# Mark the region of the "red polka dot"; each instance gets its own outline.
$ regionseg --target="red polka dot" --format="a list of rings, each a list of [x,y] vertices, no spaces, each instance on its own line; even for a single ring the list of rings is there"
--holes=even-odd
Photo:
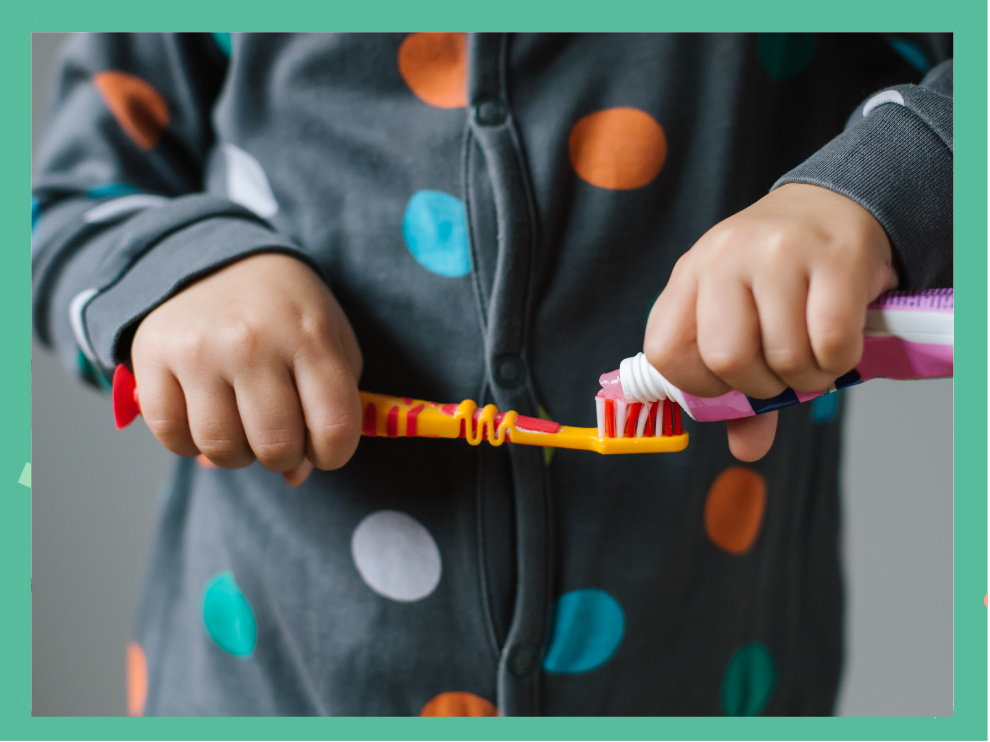
[[[200,467],[208,469],[217,469],[218,467],[203,454],[199,454],[196,458],[196,462]]]
[[[447,109],[467,106],[467,41],[465,33],[417,33],[409,36],[401,44],[398,55],[398,62],[400,73],[412,92],[427,104]]]
[[[114,117],[130,138],[141,148],[147,150],[156,146],[162,132],[169,124],[169,113],[167,103],[160,93],[151,85],[138,77],[120,71],[110,70],[99,73],[93,77],[93,82]]]
[[[704,516],[706,530],[711,541],[727,552],[740,554],[748,550],[758,535],[765,507],[766,483],[760,474],[746,467],[734,466],[727,469],[715,480],[708,493]]]
[[[428,717],[446,716],[451,717],[469,717],[498,716],[498,711],[495,705],[483,698],[468,692],[445,692],[436,696],[426,703],[419,716]]]
[[[590,184],[604,189],[619,190],[635,189],[647,185],[657,176],[664,164],[667,152],[666,136],[660,124],[646,112],[632,107],[618,107],[597,112],[580,119],[572,128],[569,140],[569,152],[571,164],[578,176]]]
[[[144,651],[137,642],[131,641],[127,647],[127,660],[126,677],[128,712],[130,716],[142,716],[147,696],[148,682],[148,677],[146,657]]]

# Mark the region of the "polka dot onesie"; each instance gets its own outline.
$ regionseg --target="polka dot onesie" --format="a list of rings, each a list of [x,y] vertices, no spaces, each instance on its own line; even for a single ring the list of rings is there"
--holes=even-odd
[[[511,35],[501,34],[268,34],[78,35],[67,49],[31,200],[35,331],[81,378],[104,387],[144,315],[198,277],[249,254],[280,251],[306,262],[324,277],[352,322],[364,355],[363,390],[449,402],[467,398],[574,425],[593,426],[597,377],[642,348],[644,318],[677,260],[707,229],[786,182],[814,183],[849,195],[874,213],[892,240],[903,289],[952,285],[952,40],[926,35]],[[134,715],[730,715],[831,713],[840,672],[843,604],[837,550],[840,401],[830,395],[781,412],[777,442],[763,461],[743,465],[729,455],[723,425],[685,422],[692,444],[681,454],[607,457],[579,451],[465,445],[463,441],[363,438],[351,462],[293,489],[258,465],[228,471],[196,459],[179,459],[161,513],[134,640],[126,649],[129,710]]]

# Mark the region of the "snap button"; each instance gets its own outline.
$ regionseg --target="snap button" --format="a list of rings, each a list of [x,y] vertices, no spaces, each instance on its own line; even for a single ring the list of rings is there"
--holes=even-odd
[[[502,124],[505,120],[507,116],[507,108],[505,103],[500,99],[486,99],[476,104],[474,108],[474,114],[476,122],[480,125],[485,126],[494,126]]]
[[[518,676],[522,676],[528,674],[535,668],[538,655],[538,651],[536,647],[531,644],[523,643],[518,645],[511,650],[508,662],[508,668],[513,675]]]
[[[494,379],[499,386],[505,388],[513,388],[519,386],[524,382],[526,373],[525,364],[522,358],[516,355],[508,354],[496,358],[493,365],[493,373]]]

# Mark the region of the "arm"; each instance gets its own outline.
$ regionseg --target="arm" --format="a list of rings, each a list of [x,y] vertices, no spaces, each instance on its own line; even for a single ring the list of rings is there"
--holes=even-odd
[[[69,42],[34,182],[32,265],[34,329],[42,343],[54,347],[65,364],[92,381],[104,383],[118,363],[130,363],[136,336],[134,363],[151,431],[170,449],[185,456],[202,451],[224,466],[242,466],[258,455],[264,465],[282,472],[298,466],[306,450],[318,466],[341,465],[356,445],[360,425],[339,424],[360,406],[355,382],[361,361],[354,336],[309,254],[276,231],[262,216],[227,198],[200,192],[207,164],[215,145],[210,116],[226,75],[227,59],[209,34],[83,34]],[[279,379],[276,390],[249,385],[233,400],[234,381],[220,363],[234,356],[235,326],[265,340],[256,347],[267,350],[242,362]],[[300,371],[289,362],[308,341],[307,357],[351,379],[325,394],[320,370],[311,372],[312,399],[299,401],[294,385]],[[211,387],[228,424],[212,431],[204,419],[217,413],[217,406],[198,402]],[[292,387],[288,419],[273,419],[271,398],[286,404],[287,385]],[[214,355],[195,362],[196,344],[176,341],[194,336]],[[241,416],[252,401],[264,409],[242,427]],[[321,331],[320,338],[306,340],[304,321]],[[278,445],[270,445],[270,430],[280,430]],[[257,307],[279,307],[281,311],[257,312]],[[246,300],[245,281],[255,292]],[[216,313],[228,309],[226,324]],[[266,405],[255,400],[274,393]]]
[[[643,346],[649,360],[672,383],[698,396],[715,396],[734,388],[756,398],[773,397],[786,387],[809,392],[822,389],[860,361],[866,305],[882,291],[893,288],[919,289],[952,286],[952,61],[935,66],[919,86],[897,86],[870,96],[854,111],[844,132],[776,183],[771,193],[749,208],[711,228],[681,259],[651,313]],[[736,457],[749,461],[762,457],[773,442],[777,415],[773,413],[728,423],[729,445]]]

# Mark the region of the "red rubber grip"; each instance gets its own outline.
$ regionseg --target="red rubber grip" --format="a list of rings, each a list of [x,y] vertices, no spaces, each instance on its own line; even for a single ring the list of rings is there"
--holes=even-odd
[[[112,383],[112,399],[115,425],[118,430],[125,428],[141,413],[138,392],[134,375],[125,365],[119,364],[115,371]]]

